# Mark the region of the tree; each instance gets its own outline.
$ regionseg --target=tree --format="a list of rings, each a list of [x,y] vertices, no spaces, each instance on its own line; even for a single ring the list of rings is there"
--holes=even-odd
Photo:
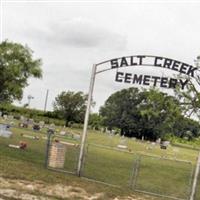
[[[53,102],[54,110],[54,111],[58,113],[60,116],[61,117],[65,119],[67,128],[69,126],[69,122],[76,122],[78,123],[83,122],[84,118],[85,111],[86,109],[87,95],[83,94],[83,92],[74,92],[70,91],[64,92],[64,91],[56,97],[54,103]]]
[[[180,87],[177,86],[174,91],[177,98],[180,102],[182,106],[182,108],[184,115],[190,118],[195,116],[196,118],[200,119],[200,69],[200,55],[199,57],[198,55],[197,60],[195,60],[196,69],[194,73],[194,76],[178,75],[178,78],[181,79],[186,79],[188,83],[183,91],[182,89],[181,91]]]
[[[128,132],[135,133],[137,132],[137,122],[139,119],[139,111],[137,107],[140,104],[141,100],[141,95],[139,95],[139,90],[136,88],[131,88],[127,89],[124,89],[120,91],[113,94],[106,100],[105,105],[100,108],[100,113],[103,117],[103,121],[104,125],[111,129],[115,127],[119,128],[121,131],[121,135],[128,134]]]
[[[173,97],[169,96],[165,94],[152,89],[148,91],[144,90],[140,92],[137,88],[131,88],[122,90],[111,95],[106,101],[104,106],[100,110],[101,115],[104,117],[104,125],[110,128],[116,127],[121,129],[121,134],[132,137],[133,136],[140,138],[143,136],[147,139],[155,139],[159,137],[164,138],[165,134],[173,131],[173,126],[176,119],[181,113],[178,101]]]
[[[0,102],[11,102],[16,99],[16,100],[20,100],[22,98],[23,92],[23,88],[27,86],[29,82],[27,82],[29,77],[41,78],[42,76],[42,71],[40,67],[41,65],[41,60],[39,59],[33,59],[33,52],[28,46],[24,46],[20,44],[6,41],[3,41],[0,45]]]
[[[182,116],[180,116],[175,122],[173,129],[173,132],[175,136],[182,138],[187,137],[189,138],[187,139],[191,139],[197,137],[199,137],[200,135],[200,124],[198,122],[186,117]],[[190,133],[192,134],[188,137],[188,133]]]
[[[91,115],[90,113],[89,121],[89,125],[96,130],[99,130],[102,125],[102,116],[97,113],[92,113]]]
[[[166,134],[172,134],[173,132],[173,128],[176,121],[181,115],[181,110],[179,104],[179,103],[174,97],[170,96],[165,93],[159,92],[156,90],[151,89],[148,91],[144,91],[143,93],[143,97],[142,101],[138,107],[141,116],[139,126],[142,133],[142,135],[155,139],[159,137],[160,138],[164,139]]]
[[[200,80],[200,76],[199,78],[198,76],[193,78],[189,77],[187,78],[188,82],[188,83],[185,88],[185,90],[182,90],[178,87],[175,88],[175,94],[177,98],[179,100],[182,107],[183,113],[185,116],[190,117],[194,115],[195,116],[199,119],[200,119],[200,94],[199,90]]]

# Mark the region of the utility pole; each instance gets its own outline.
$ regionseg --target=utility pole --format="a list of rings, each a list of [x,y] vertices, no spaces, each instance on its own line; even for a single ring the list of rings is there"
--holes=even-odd
[[[46,95],[44,108],[44,113],[46,110],[47,105],[48,97],[49,90],[47,89]]]
[[[31,95],[28,95],[27,99],[28,97],[28,108],[30,108],[30,103],[32,98],[33,99],[35,98]]]

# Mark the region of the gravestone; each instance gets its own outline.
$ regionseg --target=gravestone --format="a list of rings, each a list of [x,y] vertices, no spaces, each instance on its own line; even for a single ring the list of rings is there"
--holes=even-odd
[[[101,133],[105,132],[105,128],[101,128],[100,131]]]
[[[25,117],[21,115],[20,117],[20,121],[23,122],[24,122],[25,118]]]
[[[28,122],[26,120],[24,121],[21,123],[20,122],[20,127],[24,128],[28,128]]]
[[[45,122],[44,121],[40,121],[39,123],[40,129],[44,128],[45,124]]]
[[[34,124],[33,126],[33,130],[36,131],[40,131],[40,127],[39,124]]]
[[[146,148],[147,150],[151,150],[155,148],[156,144],[155,142],[152,142],[148,143],[148,144]]]
[[[105,131],[105,132],[109,134],[111,133],[111,129],[110,131],[107,127]]]
[[[3,116],[4,121],[5,120],[9,119],[8,118],[8,117],[5,113]]]
[[[162,141],[160,145],[160,148],[163,149],[167,149],[168,145],[169,147],[170,142],[168,141]]]
[[[55,130],[55,124],[53,122],[51,125],[50,123],[49,129],[54,130]]]
[[[127,149],[128,148],[127,145],[127,140],[123,135],[120,139],[119,144],[117,146],[118,148],[123,149]]]
[[[157,144],[160,144],[161,142],[161,138],[158,138],[156,141]]]
[[[28,123],[29,125],[33,125],[34,123],[34,121],[31,117],[29,120],[28,118]]]
[[[62,135],[62,136],[66,135],[66,131],[62,130],[61,132],[60,130],[60,135]]]
[[[11,133],[13,132],[9,131],[9,126],[4,124],[0,124],[0,136],[8,138],[13,134]]]

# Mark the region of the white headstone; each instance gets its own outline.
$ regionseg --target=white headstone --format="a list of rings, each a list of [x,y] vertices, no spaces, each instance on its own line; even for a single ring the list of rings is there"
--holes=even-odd
[[[156,141],[157,144],[160,144],[161,142],[161,138],[158,138]]]
[[[66,132],[62,130],[61,132],[60,130],[60,135],[65,135],[66,133]]]
[[[39,124],[40,128],[43,128],[45,124],[45,122],[44,121],[40,121]]]
[[[3,116],[4,120],[7,120],[8,118],[8,117],[5,113]]]
[[[49,128],[54,130],[55,128],[55,124],[53,123],[51,124],[50,124]]]
[[[1,124],[0,125],[0,136],[4,137],[8,137],[7,138],[11,136],[12,134],[12,132],[8,130],[7,125]]]
[[[128,148],[127,145],[127,140],[123,135],[120,139],[119,144],[118,143],[117,147],[123,149],[127,149]]]
[[[25,120],[24,116],[20,116],[20,121],[24,122],[23,121]]]

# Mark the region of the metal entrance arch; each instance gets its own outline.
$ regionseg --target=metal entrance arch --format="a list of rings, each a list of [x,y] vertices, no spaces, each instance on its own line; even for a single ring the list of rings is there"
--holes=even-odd
[[[91,105],[92,96],[95,82],[95,78],[97,74],[110,70],[124,67],[139,66],[149,66],[160,67],[178,72],[187,76],[192,76],[190,77],[194,78],[194,72],[200,72],[198,68],[180,61],[175,60],[168,58],[159,56],[145,55],[133,55],[135,56],[131,56],[121,57],[104,61],[93,65],[92,70],[88,95],[88,99],[86,111],[85,115],[83,132],[82,134],[80,147],[80,151],[78,163],[77,172],[78,176],[80,176],[83,163],[84,153],[85,144],[87,133],[87,131],[89,116]],[[111,66],[104,69],[99,69],[101,70],[97,71],[97,67],[107,63],[109,63],[109,61]],[[152,62],[148,63],[145,63],[144,60],[145,58],[152,59]],[[134,58],[138,58],[138,63],[134,63]],[[120,64],[117,62],[120,61]],[[163,62],[162,64],[160,63]]]

